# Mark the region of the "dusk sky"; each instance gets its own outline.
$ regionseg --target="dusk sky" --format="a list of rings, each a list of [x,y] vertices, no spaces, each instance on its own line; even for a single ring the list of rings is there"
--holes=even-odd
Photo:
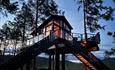
[[[64,11],[65,11],[65,16],[69,22],[72,26],[73,27],[73,31],[71,32],[78,33],[84,33],[83,24],[83,14],[82,9],[81,7],[81,11],[78,11],[77,9],[78,5],[73,1],[75,0],[55,0],[58,5],[58,9]],[[113,42],[113,38],[112,38],[108,36],[107,37],[107,32],[110,31],[115,31],[115,20],[111,21],[100,20],[101,25],[107,25],[105,28],[105,30],[101,30],[96,32],[96,33],[99,32],[100,32],[101,36],[101,42],[100,47],[101,49],[105,49],[108,48],[106,49],[113,47],[115,48],[115,43],[111,43]],[[0,15],[0,28],[2,26],[5,21],[9,20],[13,20],[12,15],[9,14],[9,17],[2,17],[4,16]],[[110,0],[105,0],[105,4],[104,2],[105,5],[110,5],[114,7],[115,7],[115,4],[109,1],[112,1]]]

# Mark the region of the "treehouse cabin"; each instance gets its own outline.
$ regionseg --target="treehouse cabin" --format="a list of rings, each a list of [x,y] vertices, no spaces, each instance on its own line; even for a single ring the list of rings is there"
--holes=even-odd
[[[60,38],[65,39],[71,41],[74,39],[72,38],[76,39],[75,38],[77,39],[79,37],[75,36],[77,37],[73,37],[72,33],[71,32],[72,28],[73,29],[71,25],[69,23],[64,16],[55,15],[51,15],[48,19],[43,22],[37,29],[37,33],[39,34],[40,38],[44,38],[48,36],[50,36],[52,40],[53,39]],[[80,44],[87,48],[88,49],[90,50],[88,51],[92,50],[90,51],[95,51],[99,50],[98,45],[97,47],[98,42],[97,44],[93,38],[95,38],[95,36],[91,38],[92,37],[90,37],[88,42],[86,43],[85,44],[83,40],[77,41],[77,40],[75,41],[80,42]],[[36,31],[33,31],[32,34],[35,35],[36,35]],[[83,39],[82,37],[81,39]]]
[[[68,40],[70,40],[72,38],[71,35],[71,30],[73,29],[71,25],[69,23],[64,16],[52,15],[48,18],[48,19],[41,24],[37,29],[37,33],[40,35],[42,35],[42,37],[53,36],[51,37],[58,38],[62,38]],[[35,30],[32,34],[34,35],[35,34]]]

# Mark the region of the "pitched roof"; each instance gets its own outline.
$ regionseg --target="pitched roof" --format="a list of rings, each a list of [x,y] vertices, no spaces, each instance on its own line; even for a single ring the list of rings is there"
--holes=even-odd
[[[52,19],[57,20],[63,20],[67,25],[70,29],[73,29],[71,25],[69,23],[64,16],[55,15],[51,15],[48,19],[43,22],[37,29],[40,29],[47,25]]]
[[[61,15],[51,15],[48,19],[43,22],[37,29],[37,31],[40,29],[44,28],[44,26],[46,26],[52,19],[55,20],[60,20],[64,21],[67,26],[71,29],[74,29],[72,27],[65,17]],[[31,32],[34,33],[36,31]]]

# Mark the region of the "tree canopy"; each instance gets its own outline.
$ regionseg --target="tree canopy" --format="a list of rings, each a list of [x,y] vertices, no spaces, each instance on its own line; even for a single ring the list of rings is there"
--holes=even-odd
[[[9,0],[0,0],[0,13],[6,16],[7,16],[7,14],[8,12],[12,14],[15,13],[16,13],[16,12],[18,8],[17,5],[18,7],[18,2],[13,2],[13,3]]]
[[[107,21],[115,19],[114,18],[114,13],[115,15],[114,11],[115,13],[115,7],[109,6],[103,4],[104,2],[104,0],[76,0],[74,1],[78,1],[77,2],[79,5],[78,10],[82,7],[85,9],[83,10],[86,16],[85,15],[86,24],[87,22],[87,27],[91,32],[95,32],[95,31],[100,29],[104,29],[105,26],[102,26],[98,23],[99,19],[103,19]],[[115,2],[115,0],[112,1]]]
[[[1,0],[0,6],[1,4],[0,8],[2,8],[1,11],[6,11],[6,15],[8,12],[14,14],[15,16],[13,21],[10,21],[10,20],[5,23],[2,28],[3,29],[0,29],[1,30],[0,34],[1,40],[0,38],[1,42],[3,37],[4,39],[5,37],[4,41],[8,41],[8,40],[12,41],[13,40],[15,44],[15,48],[16,48],[16,44],[19,43],[16,41],[21,41],[22,43],[23,48],[26,44],[26,41],[31,37],[30,33],[37,28],[39,24],[40,24],[48,17],[53,14],[57,14],[58,12],[57,5],[54,0],[28,0],[24,1],[26,0],[22,0],[12,3],[9,1],[11,0]],[[10,6],[8,5],[15,5],[15,8],[12,8],[8,9],[6,8]],[[21,5],[19,9],[18,8],[17,6],[19,5],[19,2],[21,2],[20,5]],[[8,38],[5,38],[6,36]],[[5,34],[6,33],[8,34]],[[4,34],[6,35],[3,35]]]

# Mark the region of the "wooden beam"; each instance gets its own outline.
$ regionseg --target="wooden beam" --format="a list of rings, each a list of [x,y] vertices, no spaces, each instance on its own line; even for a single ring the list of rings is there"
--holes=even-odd
[[[65,53],[62,53],[62,70],[65,70]]]
[[[49,54],[49,64],[48,69],[51,70],[51,64],[52,60],[51,62],[51,56],[53,55]]]
[[[55,47],[56,45],[55,56],[55,70],[60,70],[60,65],[59,60],[60,58],[58,46],[56,43]]]

